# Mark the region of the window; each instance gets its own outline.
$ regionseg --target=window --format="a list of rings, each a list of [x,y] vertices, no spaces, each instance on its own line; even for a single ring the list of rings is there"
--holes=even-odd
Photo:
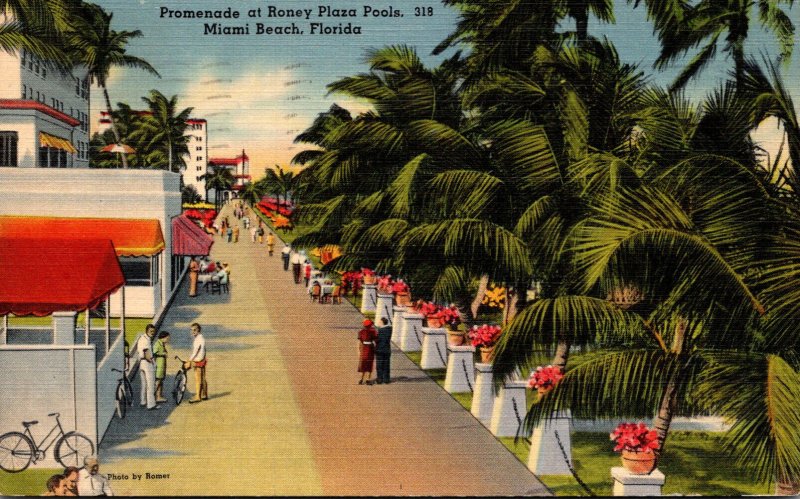
[[[29,99],[33,99],[33,88],[29,86],[28,91],[29,96],[28,94]]]
[[[21,65],[24,69],[26,63],[26,59],[27,53],[26,49],[23,48],[21,52]]]
[[[39,147],[39,167],[62,168],[67,168],[67,152],[59,149],[47,147]]]
[[[39,101],[40,99],[40,94],[37,90],[36,95],[36,100]]]
[[[81,84],[80,79],[76,77],[75,78],[75,88],[76,96],[80,96]]]
[[[27,85],[23,84],[22,87],[22,99],[25,99],[27,95]]]
[[[17,132],[11,131],[0,131],[0,166],[15,167],[17,166],[17,148],[18,136]]]
[[[202,161],[202,156],[197,156],[196,159],[198,161]]]
[[[36,57],[34,63],[34,70],[38,75],[40,71],[40,63],[38,57]]]
[[[198,142],[202,142],[202,137],[198,137],[200,136],[196,137]]]
[[[202,166],[197,166],[197,171],[202,171]],[[199,181],[199,178],[198,179]]]
[[[202,151],[203,149],[203,147],[201,146],[197,146],[196,149],[198,151]]]
[[[126,286],[155,286],[159,281],[159,273],[158,260],[159,256],[153,257],[119,257],[120,264],[126,281]]]
[[[89,98],[89,82],[88,78],[84,78],[81,83],[81,87],[80,96],[85,100]]]

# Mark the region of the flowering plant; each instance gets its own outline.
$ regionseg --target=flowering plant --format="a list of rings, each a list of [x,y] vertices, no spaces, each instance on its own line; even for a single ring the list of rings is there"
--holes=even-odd
[[[444,323],[454,328],[458,326],[462,322],[458,308],[455,306],[441,308],[435,315],[438,318]]]
[[[394,282],[391,278],[391,275],[385,275],[377,278],[377,284],[378,290],[384,293],[392,293],[392,287]]]
[[[496,285],[492,285],[487,288],[482,301],[482,304],[492,308],[502,309],[505,307],[506,295],[506,291],[505,287],[501,287]]]
[[[556,366],[549,365],[544,367],[540,366],[536,368],[536,370],[531,373],[528,383],[528,387],[532,389],[548,389],[553,387],[563,378],[563,374],[560,368]]]
[[[347,271],[342,274],[341,280],[342,290],[346,292],[351,291],[353,292],[353,294],[357,293],[361,286],[361,282],[362,274],[360,271]]]
[[[391,284],[391,288],[393,293],[397,294],[398,293],[408,293],[410,288],[409,287],[404,281],[400,280],[397,281]]]
[[[362,268],[361,270],[361,274],[364,276],[374,276],[375,274],[375,272],[368,268]]]
[[[501,327],[494,325],[483,325],[479,326],[475,325],[471,329],[469,333],[469,337],[474,347],[491,347],[495,345],[501,333]]]
[[[610,440],[616,444],[613,451],[651,452],[658,447],[658,436],[656,431],[649,428],[643,423],[621,423],[610,435]]]
[[[416,307],[417,311],[422,315],[426,317],[435,315],[439,311],[441,307],[432,302],[428,302],[421,300],[419,300]]]

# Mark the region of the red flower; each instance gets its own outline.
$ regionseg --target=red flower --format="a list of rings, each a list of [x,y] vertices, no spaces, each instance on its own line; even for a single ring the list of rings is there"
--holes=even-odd
[[[374,276],[375,274],[375,272],[368,268],[362,268],[361,271],[362,275],[367,276]]]
[[[497,341],[501,334],[501,327],[494,325],[486,325],[476,326],[478,325],[472,327],[469,333],[469,337],[474,347],[492,347]]]
[[[426,302],[422,301],[418,306],[417,309],[419,313],[427,317],[430,316],[434,316],[439,311],[441,307],[432,302]]]
[[[658,436],[656,431],[649,428],[643,423],[621,423],[610,435],[610,440],[616,443],[614,451],[651,452],[658,447]]]
[[[556,366],[549,365],[544,367],[540,366],[536,368],[536,370],[531,373],[528,384],[528,387],[532,389],[549,388],[555,385],[563,378],[563,374],[560,368]]]
[[[377,278],[377,286],[379,290],[383,293],[392,293],[392,286],[395,282],[391,279],[391,275],[385,275]]]
[[[409,292],[409,286],[404,281],[400,280],[397,281],[391,284],[391,288],[392,292],[396,294],[399,293],[405,293]]]
[[[455,306],[451,306],[449,307],[445,307],[440,309],[435,315],[438,318],[444,323],[454,327],[455,327],[462,323],[460,314],[458,308]]]

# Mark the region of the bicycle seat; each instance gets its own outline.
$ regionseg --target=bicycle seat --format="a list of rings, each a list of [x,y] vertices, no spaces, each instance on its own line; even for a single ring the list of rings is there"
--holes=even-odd
[[[27,422],[23,421],[22,424],[25,428],[27,428],[33,425],[39,424],[37,423],[39,422],[35,420],[33,421],[29,421]]]

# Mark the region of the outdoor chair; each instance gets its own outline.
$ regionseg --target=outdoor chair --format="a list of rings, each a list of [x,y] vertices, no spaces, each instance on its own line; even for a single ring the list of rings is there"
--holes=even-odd
[[[311,301],[321,301],[321,287],[319,283],[315,282],[312,287],[311,292]]]
[[[338,285],[334,287],[332,292],[330,296],[331,302],[337,304],[341,304],[341,301],[342,289],[340,285]]]
[[[224,291],[225,293],[229,293],[229,279],[227,275],[223,275],[220,279],[213,279],[209,282],[211,282],[211,294],[220,294]]]

